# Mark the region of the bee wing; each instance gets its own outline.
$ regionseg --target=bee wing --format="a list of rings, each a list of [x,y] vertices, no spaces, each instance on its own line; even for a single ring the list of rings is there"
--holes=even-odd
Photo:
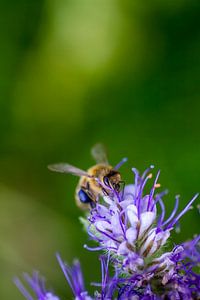
[[[66,163],[57,163],[59,164],[48,165],[48,169],[50,169],[52,171],[62,173],[69,173],[74,175],[77,176],[82,177],[80,176],[93,177],[91,176],[85,171],[71,165]]]
[[[106,150],[104,146],[105,145],[103,145],[99,143],[95,145],[94,145],[92,149],[91,150],[92,157],[94,158],[97,163],[109,164],[108,163],[108,162]]]

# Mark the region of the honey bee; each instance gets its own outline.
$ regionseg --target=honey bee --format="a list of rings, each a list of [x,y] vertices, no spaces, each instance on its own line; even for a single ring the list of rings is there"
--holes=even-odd
[[[114,191],[119,192],[121,187],[124,183],[121,179],[121,175],[118,170],[123,163],[128,159],[124,158],[122,161],[113,168],[108,162],[106,152],[104,146],[101,144],[97,144],[92,148],[91,153],[97,164],[91,167],[86,171],[80,169],[67,163],[60,163],[47,166],[52,171],[63,173],[70,173],[73,175],[80,177],[80,179],[75,191],[75,197],[76,203],[79,207],[83,209],[94,208],[96,203],[100,196],[109,195],[113,193]]]

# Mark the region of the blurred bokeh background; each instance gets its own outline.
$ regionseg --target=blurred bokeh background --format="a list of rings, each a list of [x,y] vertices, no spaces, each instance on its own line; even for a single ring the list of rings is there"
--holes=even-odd
[[[71,262],[74,257],[80,257],[87,282],[98,280],[100,265],[96,262],[97,254],[83,249],[83,244],[89,241],[79,222],[78,217],[83,214],[74,203],[74,190],[78,179],[69,175],[65,176],[48,171],[46,167],[49,163],[66,161],[85,169],[94,164],[89,152],[92,145],[100,141],[108,147],[110,163],[115,164],[126,155],[130,160],[121,170],[126,182],[132,182],[131,166],[143,170],[152,163],[156,166],[155,171],[161,169],[160,181],[163,188],[167,187],[170,191],[166,199],[168,209],[172,208],[175,194],[181,194],[180,209],[200,188],[200,20],[199,16],[200,2],[191,0],[160,1],[156,0],[149,1],[81,0],[17,0],[1,0],[0,19],[0,205],[0,260],[1,264],[0,281],[0,299],[23,299],[12,282],[12,276],[38,269],[48,278],[47,286],[53,286],[56,292],[65,299],[71,298],[69,289],[55,259],[55,252],[59,251],[67,262]],[[194,233],[199,231],[199,222],[197,210],[189,211],[181,222],[182,232],[174,235],[175,242],[179,242],[192,237]]]

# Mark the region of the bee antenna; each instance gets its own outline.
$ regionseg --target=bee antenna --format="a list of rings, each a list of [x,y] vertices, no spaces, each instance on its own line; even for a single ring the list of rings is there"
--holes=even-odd
[[[113,168],[116,170],[118,170],[126,161],[127,163],[128,158],[124,157],[126,158],[124,158]]]

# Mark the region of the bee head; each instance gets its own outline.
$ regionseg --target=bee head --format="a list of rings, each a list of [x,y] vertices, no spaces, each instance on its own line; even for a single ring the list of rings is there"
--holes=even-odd
[[[104,185],[108,187],[109,188],[113,189],[118,192],[120,191],[121,176],[119,172],[115,170],[111,170],[108,174],[103,177],[103,181]]]

